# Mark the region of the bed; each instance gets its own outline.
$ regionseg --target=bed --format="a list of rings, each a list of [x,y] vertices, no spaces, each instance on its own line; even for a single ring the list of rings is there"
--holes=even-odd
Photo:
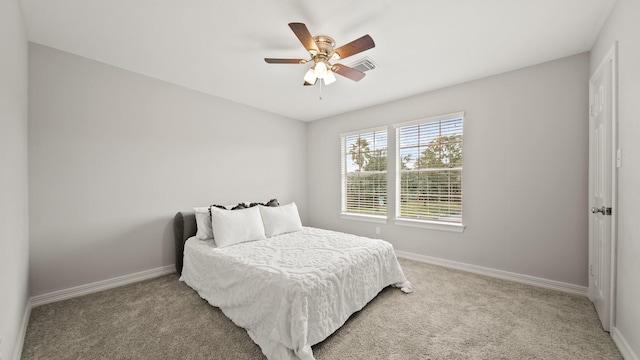
[[[388,242],[332,231],[302,226],[299,231],[275,235],[263,240],[245,242],[219,248],[213,239],[199,240],[195,236],[197,230],[195,214],[191,212],[178,212],[173,220],[176,245],[176,269],[185,283],[198,292],[201,297],[220,310],[237,325],[245,329],[268,359],[314,359],[311,346],[321,342],[343,325],[352,314],[360,310],[385,287],[394,286],[407,293],[412,292],[411,285],[404,276],[392,246]]]

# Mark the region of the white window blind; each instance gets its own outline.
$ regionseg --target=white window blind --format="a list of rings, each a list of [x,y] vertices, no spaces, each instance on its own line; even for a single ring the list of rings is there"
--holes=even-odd
[[[387,131],[386,127],[348,134],[342,134],[341,139],[342,171],[342,213],[347,214],[386,217],[387,211]]]
[[[463,155],[463,113],[458,113],[397,125],[397,180],[396,219],[457,224],[462,224],[462,205],[463,201],[462,190]]]

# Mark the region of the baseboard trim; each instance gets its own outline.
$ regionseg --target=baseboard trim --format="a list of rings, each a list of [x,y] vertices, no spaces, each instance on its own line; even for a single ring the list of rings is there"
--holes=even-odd
[[[610,333],[613,340],[625,360],[639,360],[639,357],[635,354],[626,340],[620,331],[616,327],[612,327]]]
[[[32,307],[30,298],[29,300],[28,298],[25,308],[21,322],[20,328],[18,333],[18,337],[16,341],[16,344],[13,351],[13,357],[10,359],[16,360],[20,360],[21,358],[23,347],[29,320]]]
[[[168,265],[162,267],[156,268],[114,278],[96,282],[78,286],[53,292],[32,297],[30,300],[32,308],[42,305],[54,302],[68,299],[109,289],[137,282],[176,272],[175,265]]]
[[[445,267],[491,277],[525,284],[584,296],[588,296],[588,289],[587,287],[526,275],[469,264],[449,260],[428,256],[402,251],[396,251],[397,256],[403,258]]]

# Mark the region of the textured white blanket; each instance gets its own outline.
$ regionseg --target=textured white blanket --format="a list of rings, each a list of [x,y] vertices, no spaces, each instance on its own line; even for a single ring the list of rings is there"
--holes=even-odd
[[[291,359],[314,359],[311,346],[322,341],[344,324],[351,314],[361,309],[384,288],[390,284],[401,288],[405,292],[412,292],[410,283],[406,280],[391,244],[385,241],[325,230],[306,227],[302,231],[276,236],[265,240],[243,243],[223,248],[216,248],[214,242],[189,239],[185,245],[183,274],[180,279],[195,290],[212,305],[218,307],[237,325],[246,329],[253,340],[270,360]]]

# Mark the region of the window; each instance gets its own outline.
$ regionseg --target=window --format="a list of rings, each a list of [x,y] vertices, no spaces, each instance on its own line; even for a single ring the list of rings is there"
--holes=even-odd
[[[384,219],[386,222],[387,208],[387,127],[379,128],[341,135],[342,179],[342,215],[353,215],[374,219]]]
[[[396,162],[397,166],[396,219],[415,223],[435,223],[457,225],[462,226],[462,216],[463,128],[463,121],[464,113],[455,113],[396,125]]]

